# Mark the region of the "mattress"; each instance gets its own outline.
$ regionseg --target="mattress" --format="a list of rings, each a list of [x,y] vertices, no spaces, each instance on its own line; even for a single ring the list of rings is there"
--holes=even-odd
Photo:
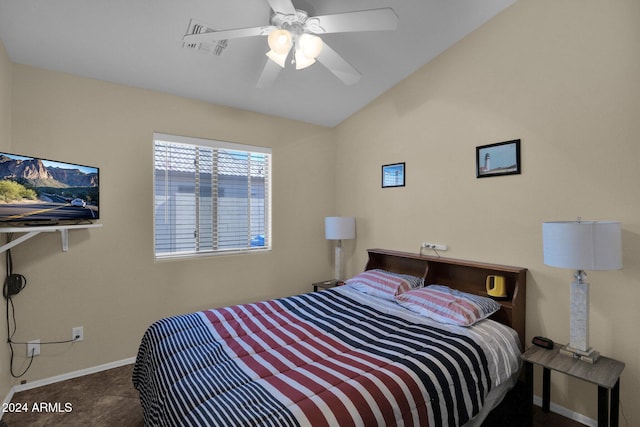
[[[277,426],[394,425],[417,426],[452,426],[471,425],[502,397],[494,395],[496,390],[506,390],[520,368],[518,336],[511,328],[486,319],[469,328],[440,324],[414,314],[392,302],[366,295],[345,286],[324,291],[274,300],[209,310],[162,319],[150,326],[143,336],[133,372],[133,383],[140,393],[146,425],[159,426],[268,425]]]

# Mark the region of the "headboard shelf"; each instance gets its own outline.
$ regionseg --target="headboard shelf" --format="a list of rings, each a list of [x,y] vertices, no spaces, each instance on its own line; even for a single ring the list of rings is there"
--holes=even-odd
[[[501,310],[493,315],[492,319],[509,326],[518,332],[522,348],[525,348],[526,277],[528,269],[520,267],[430,256],[383,249],[368,249],[369,258],[365,270],[378,268],[399,273],[405,273],[425,278],[425,285],[434,284],[446,285],[464,292],[486,296],[486,279],[488,275],[499,275],[505,277],[507,292],[507,298],[496,300],[502,306]]]

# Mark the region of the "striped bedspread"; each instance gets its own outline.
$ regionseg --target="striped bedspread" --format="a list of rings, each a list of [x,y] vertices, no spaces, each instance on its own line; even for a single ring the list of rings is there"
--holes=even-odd
[[[432,325],[409,322],[403,318],[368,305],[346,293],[329,290],[281,299],[205,311],[163,319],[153,324],[145,333],[140,346],[133,374],[134,386],[139,390],[147,426],[371,426],[380,425],[431,426],[461,426],[479,411],[489,390],[497,381],[491,377],[499,360],[473,338]]]

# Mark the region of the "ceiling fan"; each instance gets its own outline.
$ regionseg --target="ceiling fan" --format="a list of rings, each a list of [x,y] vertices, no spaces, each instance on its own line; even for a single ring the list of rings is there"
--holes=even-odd
[[[382,8],[310,17],[306,11],[296,9],[290,0],[267,0],[273,12],[269,25],[218,31],[212,30],[203,25],[189,25],[189,33],[183,37],[184,44],[192,47],[203,44],[216,44],[216,50],[224,49],[228,39],[258,36],[266,36],[270,50],[266,54],[268,59],[258,81],[257,87],[269,87],[274,83],[279,73],[286,65],[288,61],[298,69],[303,69],[318,61],[346,85],[356,84],[362,74],[326,44],[318,35],[330,33],[393,30],[397,28],[398,18],[392,8]]]

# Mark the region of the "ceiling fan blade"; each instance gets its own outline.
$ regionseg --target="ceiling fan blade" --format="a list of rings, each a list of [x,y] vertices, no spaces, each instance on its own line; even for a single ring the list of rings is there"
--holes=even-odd
[[[327,33],[348,32],[371,31],[393,30],[397,29],[398,17],[392,8],[382,8],[378,9],[366,10],[312,17],[308,19],[305,24],[309,31],[319,34]]]
[[[268,88],[272,86],[275,82],[282,68],[277,64],[268,58],[263,70],[257,83],[257,88]]]
[[[325,43],[322,48],[322,50],[316,58],[317,60],[337,77],[346,85],[351,85],[357,83],[361,77],[361,73],[345,60]]]
[[[290,0],[267,0],[271,8],[274,12],[289,15],[295,14],[296,12],[295,8]]]
[[[247,37],[258,36],[266,36],[277,27],[270,26],[263,26],[228,30],[216,31],[211,31],[195,34],[188,34],[182,37],[185,43],[212,43],[220,40],[224,40]]]

